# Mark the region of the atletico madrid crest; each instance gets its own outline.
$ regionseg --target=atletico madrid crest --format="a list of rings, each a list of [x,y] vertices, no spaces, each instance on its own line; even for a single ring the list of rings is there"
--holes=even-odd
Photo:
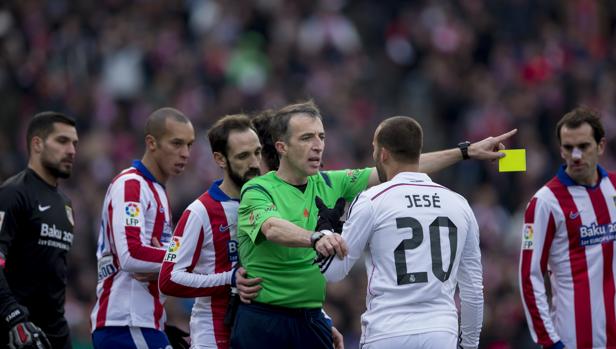
[[[73,211],[71,207],[67,205],[65,205],[65,209],[66,211],[67,217],[71,225],[74,226],[74,222]]]

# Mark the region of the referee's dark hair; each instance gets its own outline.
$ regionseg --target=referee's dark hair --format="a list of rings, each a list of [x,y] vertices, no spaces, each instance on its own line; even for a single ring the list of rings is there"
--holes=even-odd
[[[62,113],[51,111],[45,111],[35,115],[30,121],[27,128],[26,139],[28,155],[30,155],[31,140],[35,137],[39,137],[44,140],[54,131],[54,123],[60,123],[75,127],[76,127],[76,123],[74,119]]]
[[[226,115],[215,122],[210,128],[207,133],[212,152],[217,152],[222,154],[226,157],[227,155],[229,134],[233,131],[241,132],[250,129],[257,133],[250,119],[245,114],[234,114],[232,115]]]
[[[282,141],[288,142],[289,138],[288,132],[290,119],[295,115],[302,114],[315,118],[321,119],[321,115],[319,110],[315,103],[311,100],[309,100],[304,102],[288,105],[275,112],[270,121],[270,131],[273,142]]]
[[[276,112],[271,109],[265,109],[252,118],[252,122],[262,145],[262,159],[269,171],[279,169],[279,156],[270,132],[271,126],[270,127],[271,121]]]
[[[376,138],[377,145],[388,150],[396,161],[400,161],[412,163],[418,163],[422,148],[423,138],[423,133],[420,124],[413,118],[405,116],[394,116],[385,120],[380,124]]]
[[[563,126],[570,128],[578,128],[584,123],[588,123],[591,127],[593,131],[593,136],[597,144],[605,137],[605,131],[600,119],[600,115],[597,111],[584,107],[578,107],[567,113],[559,120],[556,126],[556,135],[560,145],[561,143],[561,130]]]

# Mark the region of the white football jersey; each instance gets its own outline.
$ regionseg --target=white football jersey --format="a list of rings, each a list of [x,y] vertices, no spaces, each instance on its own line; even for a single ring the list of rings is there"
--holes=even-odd
[[[358,196],[349,208],[349,217],[344,226],[342,235],[349,248],[349,255],[343,259],[331,258],[321,262],[321,268],[329,282],[342,279],[366,250],[366,268],[368,280],[366,305],[367,309],[361,318],[362,330],[361,344],[387,338],[436,331],[446,331],[458,335],[458,315],[454,299],[455,288],[459,284],[462,304],[461,315],[461,344],[466,348],[477,347],[483,316],[483,297],[482,274],[478,226],[472,211],[467,202],[462,196],[432,181],[426,174],[406,172],[397,175],[391,180],[369,189]]]
[[[97,300],[91,314],[92,331],[102,327],[113,326],[129,326],[160,329],[164,329],[165,315],[163,305],[165,298],[160,294],[157,281],[143,282],[134,279],[133,273],[158,273],[172,233],[171,215],[165,189],[139,161],[135,161],[132,167],[121,172],[111,183],[104,200],[102,211],[102,219],[97,249],[98,269]],[[157,248],[152,245],[154,237],[165,247]]]

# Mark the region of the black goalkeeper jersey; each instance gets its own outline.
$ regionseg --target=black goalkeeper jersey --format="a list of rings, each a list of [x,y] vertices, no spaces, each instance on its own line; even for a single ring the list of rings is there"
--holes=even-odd
[[[64,315],[65,291],[67,280],[67,254],[71,247],[73,239],[73,227],[74,223],[71,203],[67,196],[54,187],[48,184],[32,170],[28,168],[5,181],[0,187],[0,263],[5,263],[4,272],[5,280],[0,280],[0,331],[5,326],[4,321],[14,308],[16,302],[27,308],[30,314],[28,319],[41,328],[49,336],[68,336],[68,328]]]

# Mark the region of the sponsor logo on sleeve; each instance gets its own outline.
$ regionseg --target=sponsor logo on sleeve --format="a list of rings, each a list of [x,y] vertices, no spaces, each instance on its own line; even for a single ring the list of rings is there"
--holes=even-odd
[[[249,218],[249,223],[250,225],[254,225],[255,223],[255,218],[254,211],[250,213]]]
[[[531,224],[525,224],[524,227],[522,249],[527,250],[531,250],[534,248],[533,237],[534,239],[534,234],[533,225]]]
[[[67,216],[67,218],[71,225],[74,226],[74,219],[72,207],[65,205],[65,209]]]
[[[346,174],[350,179],[350,183],[354,183],[358,180],[360,172],[360,170],[358,169],[354,169],[350,170],[347,170]]]
[[[229,240],[227,244],[228,250],[228,257],[230,262],[237,262],[238,260],[238,245],[237,241],[233,240]]]
[[[177,236],[173,236],[171,240],[167,251],[164,258],[164,261],[168,262],[175,263],[177,258],[177,253],[179,250],[182,244],[182,237]]]
[[[141,210],[139,204],[135,202],[127,202],[125,206],[125,225],[128,226],[139,226],[140,224],[140,218]]]

